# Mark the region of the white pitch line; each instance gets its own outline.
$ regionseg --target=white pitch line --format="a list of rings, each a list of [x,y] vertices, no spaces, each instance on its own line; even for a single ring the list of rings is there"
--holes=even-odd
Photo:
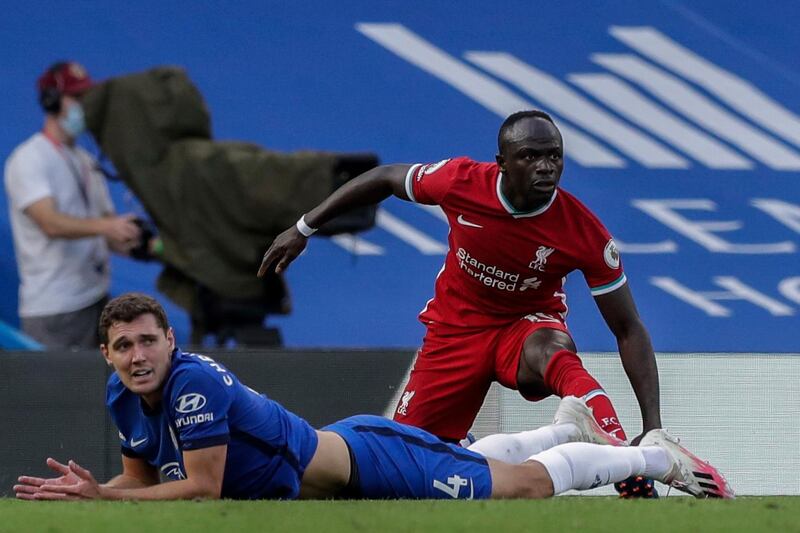
[[[333,243],[339,246],[348,252],[355,255],[374,256],[380,256],[385,254],[384,249],[380,246],[372,243],[356,235],[348,233],[333,235],[330,239]]]
[[[676,116],[654,102],[620,79],[610,74],[570,74],[569,80],[624,117],[648,130],[708,167],[718,169],[748,169],[754,167],[753,163]]]
[[[515,112],[536,107],[531,103],[515,94],[498,82],[463,63],[401,25],[390,23],[358,23],[355,28],[362,34],[414,65],[448,84],[496,114],[503,118]],[[560,122],[554,117],[564,138],[567,155],[583,166],[592,167],[621,168],[626,166],[625,161],[603,147],[593,139],[578,130]]]
[[[743,115],[748,117],[763,127],[800,146],[800,117],[774,100],[748,81],[720,67],[681,45],[652,27],[625,27],[611,26],[610,34],[642,54],[659,63],[709,91]]]
[[[415,248],[421,253],[425,255],[445,255],[448,249],[448,246],[428,236],[407,223],[401,220],[383,209],[379,208],[376,214],[376,224],[382,229],[388,232]]]
[[[495,76],[515,85],[535,99],[544,103],[548,109],[558,113],[609,144],[632,159],[649,168],[686,168],[690,166],[688,161],[659,142],[638,131],[591,102],[563,82],[510,54],[502,52],[483,52],[475,51],[464,54],[467,59]]]
[[[736,146],[744,152],[771,168],[778,170],[800,170],[800,155],[729,112],[675,76],[633,55],[619,54],[593,54],[591,57],[594,62],[636,83],[700,125]]]
[[[430,205],[418,203],[415,203],[416,206],[428,212],[437,218],[443,221],[449,225],[449,222],[446,215],[439,205]]]

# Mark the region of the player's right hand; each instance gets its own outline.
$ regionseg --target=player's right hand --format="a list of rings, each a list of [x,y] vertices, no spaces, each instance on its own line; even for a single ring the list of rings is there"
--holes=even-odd
[[[263,257],[261,265],[257,273],[258,277],[263,277],[272,265],[275,264],[274,271],[278,274],[282,273],[295,258],[300,255],[307,245],[308,238],[302,235],[294,225],[277,236]]]
[[[139,240],[141,232],[140,228],[135,222],[136,216],[132,214],[127,214],[120,216],[113,216],[105,218],[105,225],[103,233],[107,239],[120,243],[130,242],[135,243]]]
[[[56,483],[46,483],[40,486],[33,498],[37,500],[63,500],[70,501],[102,498],[103,496],[101,487],[89,470],[85,469],[71,459],[66,466],[70,472],[69,477],[74,481],[71,483],[62,482]]]
[[[18,476],[18,484],[13,487],[17,498],[21,499],[32,500],[36,499],[36,494],[41,491],[41,487],[45,485],[72,485],[80,481],[80,478],[71,470],[69,466],[61,463],[49,457],[46,465],[61,476],[53,478],[44,478],[28,476]]]

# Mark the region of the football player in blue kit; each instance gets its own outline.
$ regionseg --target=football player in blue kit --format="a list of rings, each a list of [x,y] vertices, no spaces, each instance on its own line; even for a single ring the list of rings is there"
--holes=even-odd
[[[246,385],[223,366],[208,357],[179,350],[161,304],[147,295],[128,293],[108,302],[100,318],[101,352],[114,371],[107,385],[107,405],[121,435],[122,473],[102,485],[74,460],[63,464],[49,457],[47,463],[59,476],[51,478],[21,476],[14,488],[17,498],[29,500],[167,500],[201,498],[268,499],[324,498],[426,499],[544,498],[573,489],[589,489],[639,475],[651,477],[699,497],[733,497],[733,492],[716,469],[693,455],[662,429],[650,431],[638,447],[623,446],[598,426],[584,402],[571,396],[561,401],[553,425],[522,433],[484,437],[466,449],[442,441],[427,432],[377,416],[356,415],[315,431],[306,421]]]

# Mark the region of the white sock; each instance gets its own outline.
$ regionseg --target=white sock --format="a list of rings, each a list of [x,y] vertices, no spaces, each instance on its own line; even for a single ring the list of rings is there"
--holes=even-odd
[[[498,434],[490,435],[479,440],[468,447],[469,450],[480,454],[487,458],[499,460],[512,464],[520,464],[533,455],[558,445],[570,442],[576,437],[579,431],[573,423],[544,426],[535,430],[511,434]]]
[[[557,446],[528,458],[544,465],[552,479],[555,495],[572,489],[586,490],[624,480],[633,475],[644,475],[647,460],[639,447],[619,447],[574,442]]]
[[[667,451],[661,447],[653,446],[645,446],[639,448],[642,453],[645,460],[645,468],[642,475],[646,477],[662,481],[670,471],[672,467],[672,460]]]

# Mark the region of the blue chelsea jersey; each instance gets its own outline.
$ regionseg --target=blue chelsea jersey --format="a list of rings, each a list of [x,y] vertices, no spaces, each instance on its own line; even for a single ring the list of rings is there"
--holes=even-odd
[[[275,498],[293,499],[298,496],[302,476],[317,447],[317,434],[306,421],[290,412],[274,401],[244,385],[227,369],[209,357],[174,350],[170,373],[164,386],[161,405],[152,410],[141,399],[126,388],[115,372],[108,380],[106,401],[112,418],[119,429],[123,455],[145,460],[159,469],[163,477],[173,480],[186,479],[182,452],[226,444],[228,448],[221,496],[225,498],[246,499]]]

